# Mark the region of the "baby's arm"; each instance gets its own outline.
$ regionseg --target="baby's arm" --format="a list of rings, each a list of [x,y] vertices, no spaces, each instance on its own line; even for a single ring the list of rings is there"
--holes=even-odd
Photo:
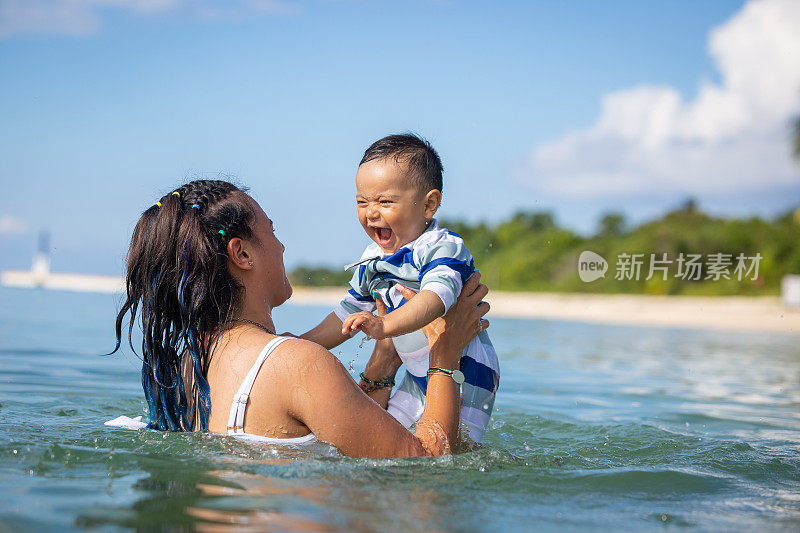
[[[440,296],[435,292],[427,290],[422,290],[414,298],[384,317],[376,316],[369,312],[360,312],[349,315],[342,324],[341,335],[349,337],[354,331],[361,330],[372,338],[379,339],[396,336],[418,330],[445,313],[445,306]]]
[[[301,338],[314,342],[324,347],[329,350],[341,344],[346,340],[350,338],[350,335],[342,333],[341,321],[336,313],[332,312],[318,325],[304,334],[300,335]]]

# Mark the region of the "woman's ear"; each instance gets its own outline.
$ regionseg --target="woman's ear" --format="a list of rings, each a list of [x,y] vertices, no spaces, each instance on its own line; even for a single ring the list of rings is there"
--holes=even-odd
[[[424,214],[426,218],[433,218],[441,204],[442,194],[438,189],[433,189],[426,194],[424,201]]]
[[[229,240],[227,247],[227,254],[230,262],[237,267],[243,270],[252,270],[252,258],[244,242],[241,238],[236,237]]]

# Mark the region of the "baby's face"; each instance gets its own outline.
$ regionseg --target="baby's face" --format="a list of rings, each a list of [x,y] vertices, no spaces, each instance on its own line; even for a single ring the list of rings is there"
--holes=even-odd
[[[426,212],[426,194],[421,192],[406,176],[405,164],[396,162],[393,158],[386,158],[365,163],[359,167],[356,177],[358,218],[362,226],[371,239],[379,245],[384,253],[393,253],[422,234],[427,227],[432,214],[429,207]]]

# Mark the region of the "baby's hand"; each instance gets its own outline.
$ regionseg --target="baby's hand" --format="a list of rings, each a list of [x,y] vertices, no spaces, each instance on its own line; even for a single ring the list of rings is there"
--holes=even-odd
[[[358,330],[362,331],[371,338],[380,340],[385,338],[383,318],[375,315],[367,311],[363,311],[358,313],[350,314],[344,321],[342,327],[342,333],[346,335],[352,335]]]

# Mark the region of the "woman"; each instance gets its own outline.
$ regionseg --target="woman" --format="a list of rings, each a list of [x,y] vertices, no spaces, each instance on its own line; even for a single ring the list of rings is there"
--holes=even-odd
[[[200,180],[191,182],[170,193],[144,212],[135,228],[129,252],[126,279],[127,299],[116,319],[117,349],[125,316],[130,313],[129,340],[138,312],[143,330],[143,358],[142,381],[150,415],[149,428],[177,431],[202,430],[239,435],[253,440],[299,444],[318,439],[332,444],[348,456],[389,457],[450,454],[458,436],[459,388],[451,374],[458,367],[460,350],[488,323],[481,318],[490,308],[481,299],[488,293],[476,274],[464,287],[458,302],[445,316],[425,328],[431,350],[427,405],[413,435],[360,390],[338,359],[323,348],[306,340],[276,336],[270,310],[286,301],[293,292],[283,266],[283,246],[275,235],[272,221],[244,191],[225,181]],[[384,343],[379,343],[365,373],[376,380],[392,376],[397,369],[396,354]],[[372,392],[376,400],[385,404],[386,388]]]

